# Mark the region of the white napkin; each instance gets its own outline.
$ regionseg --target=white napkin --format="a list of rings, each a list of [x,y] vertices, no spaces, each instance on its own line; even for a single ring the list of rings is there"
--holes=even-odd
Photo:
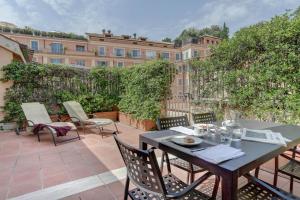
[[[184,134],[190,135],[194,135],[194,133],[195,135],[194,130],[181,126],[177,126],[179,127],[173,127],[169,129],[171,130],[183,133]]]
[[[209,162],[216,164],[220,163],[224,161],[232,159],[237,158],[246,154],[239,149],[234,148],[227,145],[221,144],[218,145],[212,147],[210,147],[204,150],[195,152],[195,153],[198,157],[203,159]]]

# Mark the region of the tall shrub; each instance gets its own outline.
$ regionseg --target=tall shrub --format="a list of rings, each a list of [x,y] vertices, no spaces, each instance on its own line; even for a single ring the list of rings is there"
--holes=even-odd
[[[300,86],[299,82],[300,72],[300,18],[290,16],[286,14],[281,16],[276,16],[269,21],[263,22],[244,28],[237,32],[232,38],[222,41],[222,43],[213,49],[211,59],[205,62],[194,63],[194,67],[198,67],[205,71],[221,72],[218,77],[222,82],[226,94],[229,101],[229,105],[241,110],[245,114],[253,115],[263,119],[268,119],[273,118],[278,121],[292,123],[300,123]],[[210,66],[207,70],[202,66]]]
[[[159,60],[157,61],[153,61],[138,65],[129,69],[125,70],[122,78],[122,82],[124,87],[124,92],[119,103],[119,107],[120,111],[130,114],[137,119],[156,119],[160,114],[162,106],[162,101],[166,98],[170,91],[171,82],[173,75],[174,70],[172,65],[166,61]]]

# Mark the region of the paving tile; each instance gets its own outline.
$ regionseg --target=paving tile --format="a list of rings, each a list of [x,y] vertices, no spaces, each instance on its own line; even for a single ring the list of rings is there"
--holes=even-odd
[[[3,170],[9,168],[13,168],[15,165],[17,161],[17,158],[19,158],[15,155],[11,156],[0,156],[0,170]]]
[[[110,192],[106,186],[102,186],[94,189],[90,190],[80,193],[80,199],[83,200],[97,200],[101,199],[110,200],[114,200],[115,198],[111,192]]]
[[[10,181],[13,171],[12,169],[3,169],[1,170],[0,171],[0,188],[4,188],[8,186],[10,182]]]
[[[7,199],[8,187],[1,187],[0,185],[0,200],[4,200]]]
[[[61,172],[57,173],[51,176],[43,177],[42,180],[43,184],[43,188],[45,188],[60,184],[67,182],[71,180],[67,172]]]
[[[14,173],[12,176],[11,180],[10,187],[13,187],[18,185],[22,185],[30,182],[31,183],[35,183],[39,185],[41,185],[41,180],[40,171],[19,171],[21,172]]]
[[[10,198],[14,197],[28,193],[42,189],[41,184],[36,182],[32,182],[28,181],[21,184],[16,184],[12,186],[9,188],[8,197]]]

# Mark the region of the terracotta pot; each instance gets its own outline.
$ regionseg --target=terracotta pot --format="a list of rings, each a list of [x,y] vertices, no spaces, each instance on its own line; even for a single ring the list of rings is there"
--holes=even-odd
[[[145,131],[147,131],[155,129],[156,127],[155,121],[151,120],[138,120],[134,118],[130,115],[125,113],[119,112],[119,121],[124,124],[129,125],[138,129]]]
[[[105,118],[110,119],[114,121],[118,121],[118,111],[111,111],[107,112],[97,112],[93,114],[96,115],[97,118]]]
[[[130,116],[128,114],[121,112],[119,112],[119,121],[124,124],[129,125],[130,125]]]
[[[50,119],[54,122],[61,121],[68,121],[70,119],[69,116],[70,115],[50,115]]]
[[[156,129],[156,125],[155,121],[151,120],[141,120],[139,124],[138,130],[139,129],[141,129],[145,131],[148,131]]]

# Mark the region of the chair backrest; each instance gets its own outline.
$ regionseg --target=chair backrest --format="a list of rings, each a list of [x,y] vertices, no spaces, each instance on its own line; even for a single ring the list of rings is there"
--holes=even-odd
[[[157,121],[157,126],[159,130],[166,130],[172,127],[183,126],[189,126],[189,122],[187,117],[185,114],[184,116],[172,117],[162,118],[158,118]]]
[[[152,194],[165,196],[166,192],[167,191],[163,182],[163,178],[158,165],[155,154],[153,149],[145,150],[140,150],[126,144],[122,141],[114,133],[114,137],[122,157],[127,168],[127,174],[131,182],[136,186],[142,190]]]
[[[204,113],[192,114],[192,116],[194,124],[201,123],[211,123],[216,122],[216,118],[214,113],[212,112],[207,112],[209,113]]]
[[[74,117],[80,120],[80,121],[84,121],[88,119],[89,119],[87,115],[83,109],[80,103],[79,103],[75,101],[66,101],[68,102],[64,102],[63,104],[68,113],[70,117]],[[74,121],[73,118],[72,121]]]
[[[44,105],[39,103],[40,102],[32,102],[30,103],[22,103],[21,106],[26,118],[29,122],[27,123],[30,125],[34,125],[30,123],[32,122],[35,124],[47,124],[52,123],[52,121]]]

